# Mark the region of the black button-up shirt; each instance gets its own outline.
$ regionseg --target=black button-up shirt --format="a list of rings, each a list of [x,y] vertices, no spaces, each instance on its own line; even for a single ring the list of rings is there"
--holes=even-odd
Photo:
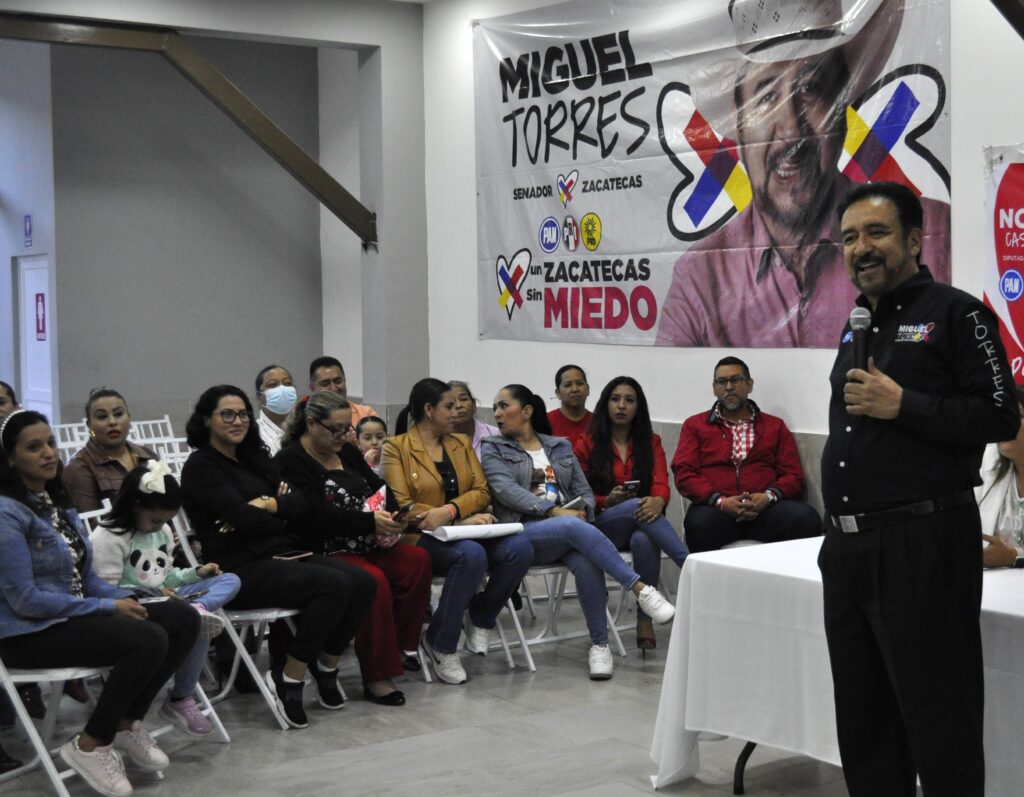
[[[927,267],[880,299],[866,334],[867,350],[879,369],[904,389],[898,417],[890,421],[848,414],[843,397],[847,371],[853,367],[852,333],[846,324],[830,378],[829,435],[822,458],[822,489],[826,511],[833,516],[871,512],[948,495],[980,484],[979,469],[985,444],[1012,439],[1021,427],[1014,385],[994,314],[972,295],[946,285],[935,283]],[[871,308],[861,295],[856,303]]]

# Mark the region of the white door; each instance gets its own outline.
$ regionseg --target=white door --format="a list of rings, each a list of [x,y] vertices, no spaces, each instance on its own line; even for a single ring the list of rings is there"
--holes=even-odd
[[[52,413],[53,391],[51,365],[51,348],[53,336],[53,307],[50,294],[49,265],[47,256],[17,257],[17,295],[19,326],[19,368],[20,402],[23,407],[41,412],[53,421]]]

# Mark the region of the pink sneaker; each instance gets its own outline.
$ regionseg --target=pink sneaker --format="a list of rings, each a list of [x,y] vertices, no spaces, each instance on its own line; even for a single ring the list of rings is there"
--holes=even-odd
[[[214,731],[214,727],[205,717],[193,697],[188,697],[180,701],[174,701],[168,696],[159,710],[159,716],[169,721],[186,734],[195,737],[204,737],[209,735]]]
[[[222,633],[224,629],[224,623],[221,617],[208,611],[204,605],[200,603],[196,603],[192,605],[201,616],[201,624],[198,640],[210,640]]]

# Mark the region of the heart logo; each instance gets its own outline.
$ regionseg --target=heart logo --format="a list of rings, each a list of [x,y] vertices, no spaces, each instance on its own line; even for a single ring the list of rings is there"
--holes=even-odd
[[[578,170],[574,170],[566,176],[559,174],[557,180],[557,185],[560,199],[565,207],[573,198],[573,191],[577,182],[579,177]]]
[[[532,256],[528,249],[521,249],[513,255],[509,262],[503,255],[498,257],[496,263],[496,277],[499,294],[498,302],[505,310],[510,321],[516,308],[523,306],[524,300],[521,289],[528,275]]]

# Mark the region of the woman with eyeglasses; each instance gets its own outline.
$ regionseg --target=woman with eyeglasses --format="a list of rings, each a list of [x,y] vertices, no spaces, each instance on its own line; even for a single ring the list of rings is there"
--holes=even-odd
[[[110,667],[101,693],[82,731],[60,748],[60,755],[94,790],[107,795],[130,795],[133,789],[125,774],[123,756],[142,769],[158,773],[169,766],[168,758],[142,725],[152,701],[195,644],[200,628],[200,615],[185,603],[169,601],[141,605],[129,591],[109,585],[94,572],[92,549],[84,527],[63,488],[57,445],[47,419],[37,411],[17,410],[0,422],[0,654],[6,666],[19,668]]]
[[[85,415],[90,438],[86,445],[72,457],[64,470],[64,485],[79,512],[99,510],[105,498],[113,501],[127,473],[151,460],[158,459],[158,455],[148,448],[129,441],[131,418],[125,399],[117,390],[101,386],[91,392],[85,405]]]
[[[411,668],[419,668],[415,655],[430,593],[431,563],[429,554],[420,548],[398,543],[404,527],[387,511],[383,481],[370,467],[357,447],[345,441],[351,427],[352,410],[347,399],[333,392],[319,391],[300,401],[285,431],[281,450],[275,460],[292,489],[305,497],[308,509],[300,520],[309,547],[367,571],[377,583],[376,599],[369,615],[356,632],[355,647],[364,683],[364,695],[369,701],[388,706],[402,706],[407,701],[393,681],[404,674],[403,651]]]
[[[307,671],[314,677],[319,705],[330,710],[341,709],[345,701],[338,687],[338,660],[371,608],[376,590],[374,579],[361,569],[310,550],[302,527],[295,522],[307,512],[306,498],[282,481],[256,428],[249,399],[239,387],[219,384],[202,393],[186,426],[188,444],[195,448],[182,472],[183,505],[200,538],[205,556],[241,579],[241,590],[227,608],[240,610],[274,607],[300,610],[295,636],[289,642],[285,661],[272,660],[266,681],[290,727],[307,728],[308,721],[303,703],[303,684]]]
[[[602,391],[595,408],[589,431],[576,441],[574,452],[595,494],[597,515],[594,524],[622,551],[631,550],[634,566],[642,581],[657,587],[659,581],[662,550],[681,568],[688,554],[686,547],[664,515],[670,495],[666,457],[659,435],[653,432],[646,397],[639,383],[630,376],[620,376],[611,380]],[[638,608],[636,633],[638,648],[644,652],[657,646],[652,620]]]
[[[493,515],[489,514],[490,492],[469,437],[454,433],[455,401],[451,388],[439,379],[425,378],[413,385],[408,403],[395,425],[403,430],[408,417],[415,423],[407,432],[386,440],[382,456],[384,477],[399,506],[411,505],[408,516],[410,525],[420,534],[418,545],[430,553],[434,574],[445,578],[440,599],[422,638],[440,681],[451,684],[465,683],[467,675],[457,653],[461,632],[466,631],[465,647],[471,654],[486,655],[489,647],[489,630],[495,627],[498,614],[531,565],[532,548],[520,534],[486,539],[466,539],[443,542],[427,533],[443,526],[494,523]],[[485,588],[479,588],[489,572]]]

